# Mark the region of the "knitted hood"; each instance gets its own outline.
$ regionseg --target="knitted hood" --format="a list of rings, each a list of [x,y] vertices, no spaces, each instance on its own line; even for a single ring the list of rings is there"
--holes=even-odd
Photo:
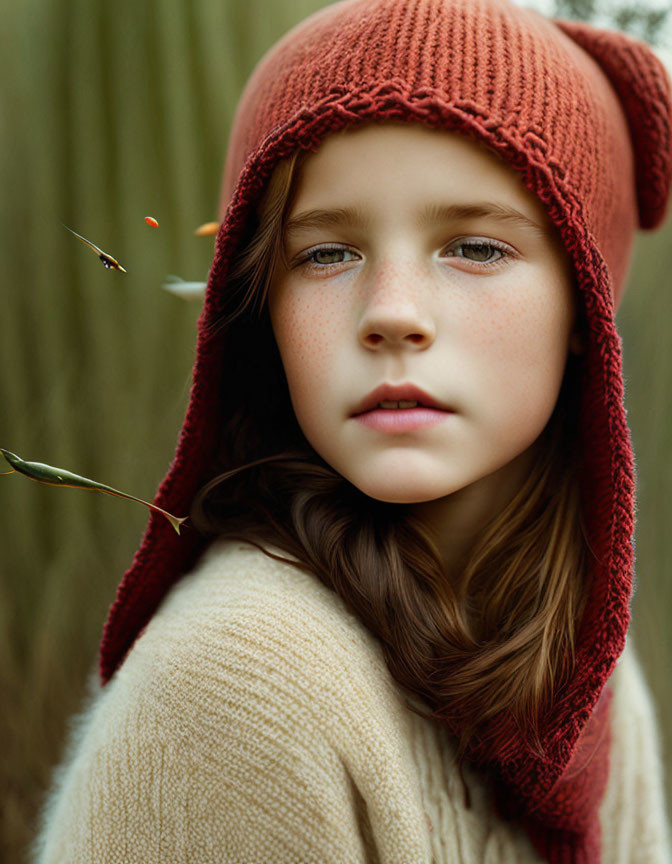
[[[663,66],[645,43],[623,34],[582,23],[550,19],[505,0],[343,0],[319,10],[291,30],[260,59],[245,88],[234,116],[221,191],[219,232],[198,327],[197,353],[189,404],[173,462],[156,495],[155,504],[179,516],[188,513],[194,494],[208,481],[221,427],[236,408],[223,398],[235,364],[235,339],[229,328],[212,328],[225,310],[229,264],[247,230],[276,163],[299,148],[315,153],[324,137],[345,127],[389,119],[453,130],[482,142],[520,174],[525,187],[541,199],[572,261],[587,325],[580,403],[580,437],[583,456],[582,503],[587,534],[594,555],[591,588],[578,636],[576,674],[542,736],[547,758],[533,757],[522,744],[501,754],[500,774],[515,801],[544,817],[546,834],[530,836],[549,861],[596,861],[594,841],[577,842],[589,829],[581,820],[562,822],[562,802],[546,806],[569,772],[609,701],[599,698],[625,644],[633,582],[634,480],[633,452],[624,409],[620,338],[613,322],[626,282],[635,229],[653,229],[663,222],[672,176],[672,102],[670,81]],[[99,656],[102,684],[109,680],[173,583],[191,568],[208,541],[187,527],[178,537],[165,520],[153,512],[142,543],[120,585],[105,627]],[[561,853],[555,832],[570,828],[574,839]]]

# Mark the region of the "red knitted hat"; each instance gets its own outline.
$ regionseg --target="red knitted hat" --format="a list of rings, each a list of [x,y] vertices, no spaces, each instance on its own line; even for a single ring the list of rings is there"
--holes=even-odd
[[[497,768],[501,783],[500,814],[521,818],[540,854],[552,862],[599,862],[598,804],[605,787],[610,688],[604,687],[624,646],[632,590],[634,511],[633,454],[624,410],[620,339],[613,320],[625,286],[635,229],[657,227],[663,221],[672,175],[672,101],[670,81],[663,66],[645,43],[620,33],[577,22],[553,20],[506,0],[341,0],[308,17],[276,43],[258,63],[237,105],[221,191],[220,225],[201,318],[190,403],[173,462],[154,503],[177,515],[188,513],[194,494],[207,481],[221,425],[229,421],[235,408],[223,401],[235,343],[228,328],[213,330],[227,299],[227,271],[276,163],[298,148],[315,152],[326,135],[345,127],[388,119],[453,130],[484,143],[521,175],[524,185],[543,202],[573,262],[588,329],[580,396],[583,513],[593,557],[591,590],[577,640],[576,674],[541,735],[546,758],[531,755],[523,740],[502,750]],[[191,567],[207,542],[192,530],[178,536],[162,517],[152,514],[142,543],[119,588],[103,633],[100,655],[101,682],[107,683],[173,583]]]

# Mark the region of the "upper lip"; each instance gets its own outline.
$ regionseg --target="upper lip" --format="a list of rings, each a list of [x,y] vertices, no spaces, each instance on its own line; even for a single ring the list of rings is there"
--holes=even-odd
[[[453,409],[441,404],[430,395],[412,383],[393,384],[383,383],[377,387],[362,400],[353,412],[353,416],[372,410],[382,401],[416,401],[423,406],[448,411]]]

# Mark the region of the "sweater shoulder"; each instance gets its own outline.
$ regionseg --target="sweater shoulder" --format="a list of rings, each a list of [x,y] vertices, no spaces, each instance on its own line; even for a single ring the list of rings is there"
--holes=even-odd
[[[379,642],[353,613],[347,610],[342,599],[313,574],[276,559],[249,543],[229,541],[213,544],[194,569],[173,586],[107,687],[115,687],[127,694],[139,711],[148,699],[155,710],[174,718],[179,715],[181,725],[203,723],[203,706],[217,704],[219,712],[262,701],[287,714],[309,707],[317,722],[334,713],[372,714],[384,723],[386,714],[398,711],[401,696],[387,669]],[[292,559],[282,551],[269,546],[271,554]]]
[[[389,861],[429,861],[427,832],[416,768],[408,740],[408,715],[375,639],[316,576],[274,559],[248,544],[226,543],[210,549],[194,569],[174,585],[109,682],[94,696],[80,719],[42,817],[42,829],[34,850],[40,864],[60,860],[83,863],[93,825],[114,823],[113,813],[123,812],[126,827],[100,843],[104,850],[121,848],[127,836],[135,848],[160,841],[171,854],[142,860],[188,860],[205,832],[211,861],[296,860]]]

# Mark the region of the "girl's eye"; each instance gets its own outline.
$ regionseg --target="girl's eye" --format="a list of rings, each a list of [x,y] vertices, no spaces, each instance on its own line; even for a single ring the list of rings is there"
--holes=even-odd
[[[481,265],[480,269],[499,266],[506,263],[514,256],[510,248],[491,240],[476,238],[469,241],[460,238],[451,245],[450,249],[462,249],[462,255],[452,251],[447,252],[449,257],[460,257],[477,264]],[[492,258],[493,252],[497,253],[498,257]]]
[[[512,258],[513,254],[509,248],[495,241],[477,238],[467,241],[461,238],[452,243],[449,248],[448,257],[460,257],[477,265],[477,269],[484,269],[496,267],[506,263]],[[297,267],[308,265],[308,269],[324,271],[330,267],[345,264],[348,260],[339,256],[348,255],[357,255],[353,251],[338,245],[325,245],[310,250],[296,263]],[[499,257],[492,257],[495,252]],[[460,254],[455,250],[463,250]]]
[[[339,259],[339,256],[346,254],[355,255],[351,250],[338,246],[321,246],[308,251],[296,264],[297,267],[309,264],[308,269],[317,270],[323,270],[327,268],[331,265],[347,263],[345,259]]]

